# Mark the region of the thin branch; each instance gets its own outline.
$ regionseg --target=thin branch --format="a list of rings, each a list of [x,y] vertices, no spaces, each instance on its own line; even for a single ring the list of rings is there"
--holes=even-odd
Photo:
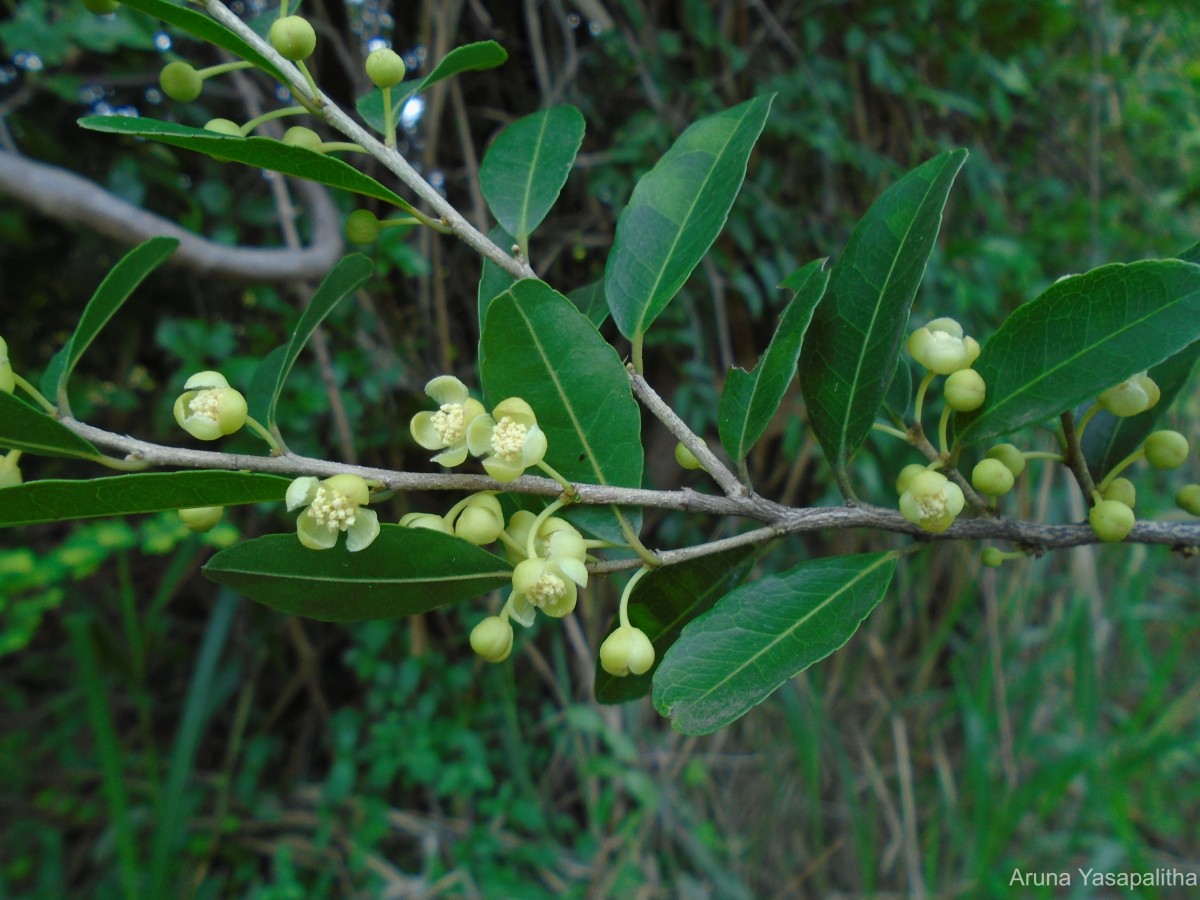
[[[528,263],[515,259],[477,230],[419,174],[399,152],[388,147],[339,108],[329,97],[318,90],[316,98],[300,71],[218,0],[207,0],[204,4],[209,14],[233,31],[268,59],[286,78],[291,92],[319,108],[319,113],[328,124],[359,145],[391,171],[422,200],[430,206],[450,230],[479,254],[489,259],[518,279],[537,277]]]
[[[1089,508],[1094,505],[1093,493],[1095,485],[1085,460],[1080,442],[1077,437],[1074,420],[1073,412],[1069,410],[1061,413],[1060,420],[1062,425],[1064,445],[1064,459],[1068,468],[1072,473],[1084,496],[1086,504]]]

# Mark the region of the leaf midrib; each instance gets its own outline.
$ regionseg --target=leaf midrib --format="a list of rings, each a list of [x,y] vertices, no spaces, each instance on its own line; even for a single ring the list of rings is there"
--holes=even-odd
[[[531,229],[527,229],[528,213],[534,177],[541,154],[543,141],[550,117],[550,111],[548,110],[542,114],[540,126],[534,146],[534,154],[529,163],[518,224],[517,234],[513,236],[523,245],[528,239]]]

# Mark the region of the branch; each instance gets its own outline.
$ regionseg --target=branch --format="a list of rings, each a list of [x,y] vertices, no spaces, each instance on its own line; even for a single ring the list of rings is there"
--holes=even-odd
[[[905,534],[927,541],[954,540],[1005,540],[1035,555],[1048,550],[1100,543],[1088,524],[1042,524],[994,517],[960,518],[944,534],[932,535],[902,517],[898,510],[860,504],[834,507],[790,508],[754,495],[735,497],[702,494],[691,490],[667,491],[584,484],[572,485],[581,504],[636,506],[742,518],[764,522],[771,527],[685,549],[658,552],[665,565],[776,536],[827,529],[865,528]],[[527,475],[505,484],[482,475],[413,473],[345,464],[288,454],[276,457],[174,448],[115,434],[66,417],[61,423],[94,444],[158,466],[236,470],[325,477],[349,472],[379,483],[392,490],[452,490],[468,492],[487,490],[555,497],[563,494],[563,486],[550,479]],[[1164,544],[1191,554],[1200,553],[1200,522],[1139,521],[1125,541],[1129,543]],[[616,571],[641,565],[640,560],[619,560],[600,564],[595,571]]]
[[[172,222],[125,201],[91,181],[72,172],[8,152],[0,151],[0,192],[7,193],[50,218],[82,226],[132,245],[157,236],[175,237],[181,244],[169,261],[200,272],[235,280],[279,282],[323,277],[340,257],[343,249],[338,214],[326,192],[316,184],[299,182],[313,216],[313,242],[305,249],[260,249],[220,245],[196,235]]]
[[[518,279],[537,277],[528,263],[515,259],[477,230],[419,174],[397,150],[388,147],[346,114],[323,92],[318,90],[316,97],[296,66],[279,55],[272,46],[251,29],[219,0],[205,0],[204,6],[211,15],[269,59],[288,80],[288,87],[294,95],[319,108],[318,113],[328,124],[348,137],[395,174],[399,179],[431,207],[450,230],[479,254],[489,259]]]

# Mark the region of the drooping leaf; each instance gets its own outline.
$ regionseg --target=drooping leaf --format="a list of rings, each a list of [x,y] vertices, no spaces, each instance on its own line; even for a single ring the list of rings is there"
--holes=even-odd
[[[568,299],[588,318],[597,329],[601,327],[609,315],[603,280],[602,279],[574,290],[567,294]]]
[[[302,314],[285,349],[278,348],[263,359],[255,373],[249,398],[254,416],[262,416],[268,428],[274,426],[279,394],[297,358],[315,330],[340,301],[363,285],[373,273],[373,262],[362,254],[352,254],[341,259],[325,277]]]
[[[956,442],[973,443],[1006,434],[1026,425],[1043,421],[1095,397],[1101,391],[1176,354],[1200,338],[1200,266],[1176,260],[1149,260],[1135,263],[1106,265],[1084,274],[1060,279],[1035,299],[1018,308],[987,341],[974,366],[987,384],[987,398],[979,411],[955,418]]]
[[[628,613],[631,624],[645,632],[655,647],[655,665],[644,675],[613,676],[605,671],[596,660],[595,695],[598,702],[613,704],[627,702],[649,694],[653,677],[667,650],[678,638],[683,627],[698,616],[710,609],[715,602],[739,584],[759,554],[759,549],[754,547],[738,547],[716,554],[653,570],[635,585],[629,601]],[[614,631],[619,621],[614,619],[607,633]]]
[[[1200,340],[1148,370],[1148,374],[1159,387],[1161,394],[1159,402],[1149,410],[1137,415],[1119,418],[1103,410],[1094,416],[1083,435],[1083,452],[1091,472],[1097,480],[1140,446],[1156,428],[1159,421],[1183,389],[1187,386],[1200,354]]]
[[[527,254],[529,236],[545,218],[565,184],[584,136],[585,124],[582,114],[574,106],[564,105],[539,111],[511,123],[499,134],[484,155],[479,174],[481,191],[492,213],[503,228],[512,235]]]
[[[243,138],[151,119],[120,116],[89,116],[79,119],[80,126],[96,131],[137,136],[206,154],[220,161],[231,161],[270,170],[320,183],[330,187],[382,200],[410,213],[415,211],[409,203],[379,182],[339,159],[306,149],[263,137]]]
[[[445,79],[466,71],[491,69],[502,65],[507,59],[507,52],[496,41],[483,41],[461,46],[451,50],[423,80],[402,91],[397,88],[392,88],[393,122],[397,122],[401,109],[409,97]],[[383,133],[384,125],[382,90],[375,89],[358,99],[355,106],[359,114],[369,126],[378,132]]]
[[[651,170],[641,177],[618,221],[614,243],[606,265],[605,290],[612,316],[622,334],[631,339],[639,338],[673,298],[719,234],[743,182],[751,152],[764,126],[774,95],[754,99],[691,124]]]
[[[250,62],[282,83],[287,81],[272,63],[238,35],[213,18],[168,0],[130,0],[121,5],[148,14],[191,34],[202,42],[219,46],[229,51],[235,56]]]
[[[40,455],[73,458],[93,458],[102,454],[97,448],[52,417],[10,394],[0,391],[0,447],[19,450]]]
[[[942,153],[901,178],[880,196],[856,227],[841,258],[833,268],[824,301],[819,305],[806,335],[799,368],[801,388],[807,404],[811,424],[844,494],[851,494],[844,467],[866,437],[893,378],[911,306],[938,233],[948,193],[967,155],[965,149]]]
[[[707,734],[729,724],[758,704],[787,680],[842,646],[883,598],[895,568],[894,552],[809,560],[788,571],[742,586],[719,600],[711,610],[690,623],[670,649],[654,677],[653,702],[659,712],[672,718],[673,727],[686,734]]]
[[[151,239],[136,247],[115,264],[93,294],[68,342],[52,360],[43,379],[43,388],[46,396],[56,398],[60,409],[69,409],[67,388],[70,377],[78,361],[100,331],[147,276],[170,257],[179,244],[178,239],[160,237]]]
[[[778,408],[795,374],[802,341],[816,307],[824,294],[829,278],[822,259],[810,263],[795,272],[782,282],[781,286],[794,292],[766,351],[751,373],[735,367],[728,373],[719,403],[718,428],[723,446],[732,459],[741,462],[761,437]]]
[[[526,278],[493,300],[487,311],[481,343],[480,372],[484,391],[492,406],[509,397],[521,397],[531,405],[548,440],[546,462],[565,477],[577,482],[628,487],[641,487],[643,459],[640,437],[640,416],[624,366],[614,350],[570,301],[541,281]],[[564,512],[572,521],[600,537],[616,541],[625,540],[612,512],[604,507],[574,507]],[[625,513],[636,529],[641,514],[631,509]]]
[[[202,570],[207,577],[259,602],[283,612],[328,621],[356,621],[412,615],[473,598],[511,583],[512,569],[506,561],[459,538],[425,529],[411,529],[386,523],[369,547],[354,553],[347,551],[343,539],[331,550],[315,551],[303,547],[294,533],[271,535],[240,543],[217,553]]]
[[[151,513],[166,510],[216,505],[224,506],[282,500],[291,479],[268,474],[209,470],[211,471],[144,472],[84,480],[39,480],[0,490],[0,526],[23,525],[72,519]]]

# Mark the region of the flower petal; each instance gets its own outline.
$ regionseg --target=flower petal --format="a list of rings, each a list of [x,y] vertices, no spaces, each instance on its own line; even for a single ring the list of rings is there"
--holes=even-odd
[[[410,432],[414,440],[422,447],[429,450],[440,450],[445,446],[441,436],[433,423],[434,413],[429,411],[422,411],[414,415],[410,423]]]
[[[478,457],[491,452],[491,436],[496,423],[491,416],[485,414],[474,417],[466,429],[466,442],[471,454]]]
[[[561,557],[555,559],[555,562],[563,574],[572,581],[582,587],[586,587],[588,583],[588,572],[584,563],[579,559],[572,557]]]
[[[511,618],[523,626],[528,627],[532,626],[536,617],[536,608],[524,594],[520,594],[515,591],[510,595],[508,603]]]
[[[552,617],[561,618],[572,612],[576,605],[578,594],[576,584],[573,580],[565,580],[564,585],[564,590],[559,596],[542,607],[543,612]]]
[[[299,539],[305,547],[315,550],[331,549],[336,543],[338,532],[316,522],[308,509],[297,518],[297,531]]]
[[[316,477],[310,476],[296,478],[289,486],[285,495],[286,507],[289,512],[303,506],[309,505],[315,497],[320,481]]]
[[[440,406],[446,404],[462,404],[469,398],[468,390],[464,383],[454,376],[445,375],[436,377],[427,383],[425,390],[426,394]]]
[[[432,457],[431,461],[445,467],[450,468],[460,465],[467,459],[467,447],[464,441]]]
[[[524,467],[533,466],[542,461],[547,449],[547,439],[544,432],[535,424],[530,426],[525,438],[522,454],[522,463]]]
[[[490,456],[483,459],[483,466],[488,474],[497,481],[506,482],[514,480],[522,475],[524,471],[524,466],[519,464],[505,462]]]
[[[221,429],[217,421],[207,416],[194,414],[186,417],[181,424],[184,430],[197,439],[207,441],[216,440],[223,436]]]
[[[380,532],[380,528],[376,511],[369,509],[359,509],[354,524],[347,529],[347,551],[354,552],[364,549],[372,543]]]

